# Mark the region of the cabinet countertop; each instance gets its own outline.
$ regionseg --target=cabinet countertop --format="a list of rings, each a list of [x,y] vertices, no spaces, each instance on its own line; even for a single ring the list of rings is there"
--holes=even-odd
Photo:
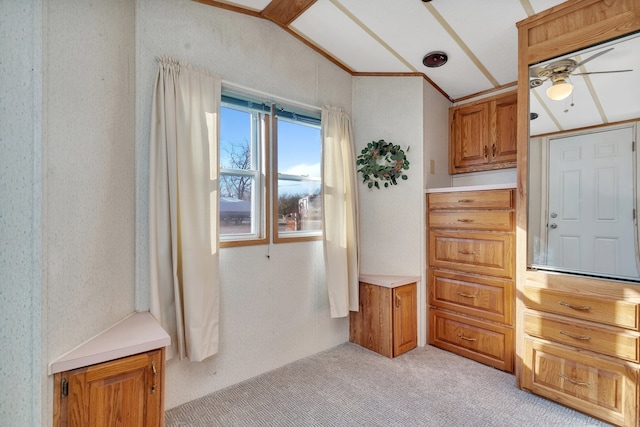
[[[133,314],[57,359],[49,364],[49,375],[79,368],[152,350],[170,345],[171,339],[167,333],[149,312],[138,312]]]
[[[495,190],[502,189],[512,189],[516,188],[516,183],[507,183],[503,184],[491,184],[485,185],[465,186],[451,187],[433,188],[429,188],[424,191],[427,193],[448,192],[469,191]]]
[[[380,286],[389,288],[393,288],[409,284],[418,282],[421,278],[417,276],[387,275],[359,274],[359,281],[362,282]]]

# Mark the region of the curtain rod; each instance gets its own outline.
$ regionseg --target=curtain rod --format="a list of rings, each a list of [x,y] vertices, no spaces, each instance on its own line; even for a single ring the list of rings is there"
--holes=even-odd
[[[234,83],[222,79],[222,85],[231,90],[239,90],[248,95],[260,96],[264,97],[268,100],[274,102],[280,102],[314,111],[321,111],[323,108],[280,97],[276,96],[268,93],[250,88]]]

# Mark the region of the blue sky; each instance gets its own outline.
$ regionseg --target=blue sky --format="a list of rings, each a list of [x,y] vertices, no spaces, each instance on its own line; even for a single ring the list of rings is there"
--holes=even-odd
[[[278,120],[279,137],[278,142],[278,172],[295,175],[307,175],[311,177],[320,177],[321,140],[319,128],[292,123],[285,120]],[[234,144],[241,144],[251,140],[251,114],[240,110],[222,107],[220,121],[220,164],[222,168],[228,165],[228,152]],[[289,185],[286,191],[308,191],[313,193],[314,188],[303,189],[298,185]]]

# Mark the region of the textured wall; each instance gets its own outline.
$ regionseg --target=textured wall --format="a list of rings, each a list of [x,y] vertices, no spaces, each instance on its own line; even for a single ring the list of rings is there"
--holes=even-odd
[[[0,424],[10,426],[41,426],[40,410],[43,389],[40,384],[41,374],[40,335],[40,291],[41,287],[40,266],[40,172],[41,156],[40,69],[41,29],[40,14],[41,6],[39,1],[3,0],[0,6],[0,44],[2,51],[0,62],[0,86],[2,90],[0,101],[0,341],[0,390]]]
[[[148,309],[149,276],[148,267],[148,146],[152,92],[158,68],[154,57],[161,55],[170,55],[218,75],[226,82],[319,108],[326,104],[351,108],[351,76],[346,73],[270,22],[185,0],[140,0],[136,18],[137,42],[137,198],[138,203],[136,308]],[[172,407],[348,340],[348,320],[330,318],[324,274],[322,242],[307,242],[264,246],[222,249],[220,257],[221,297],[220,353],[202,363],[172,360],[168,362],[166,408]]]

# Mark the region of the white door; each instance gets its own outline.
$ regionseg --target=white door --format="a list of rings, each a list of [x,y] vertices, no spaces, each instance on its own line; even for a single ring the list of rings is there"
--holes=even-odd
[[[549,140],[549,202],[547,230],[547,265],[565,269],[624,276],[637,276],[634,217],[633,158],[632,146],[633,136],[632,127]]]

